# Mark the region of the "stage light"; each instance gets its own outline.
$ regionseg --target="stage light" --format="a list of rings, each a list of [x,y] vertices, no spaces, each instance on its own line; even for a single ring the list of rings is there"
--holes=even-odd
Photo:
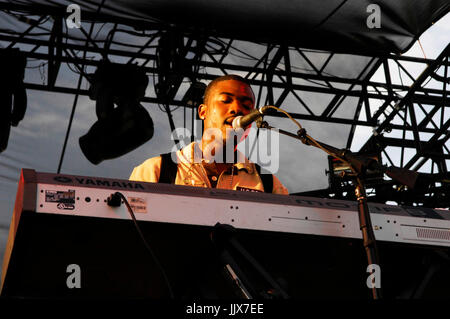
[[[0,134],[0,153],[7,149],[11,125],[16,127],[18,124],[24,117],[27,105],[27,97],[25,87],[23,82],[26,64],[26,57],[21,53],[19,49],[2,49],[0,52]]]
[[[193,82],[187,91],[182,99],[183,104],[188,107],[195,109],[201,104],[203,103],[203,98],[207,85],[201,82],[200,82]],[[199,112],[195,112],[197,120],[198,118],[199,120],[198,113]]]
[[[204,92],[205,92],[207,85],[201,82],[194,82],[189,88],[186,92],[182,100],[182,101],[185,105],[193,108],[197,108],[203,101]]]
[[[92,78],[92,83],[88,93],[92,100],[96,100],[96,113],[98,120],[90,129],[87,134],[79,138],[80,149],[89,161],[96,165],[105,160],[119,157],[137,148],[153,137],[153,122],[149,114],[139,102],[144,97],[148,81],[145,71],[134,65],[116,64],[105,62],[96,71]]]

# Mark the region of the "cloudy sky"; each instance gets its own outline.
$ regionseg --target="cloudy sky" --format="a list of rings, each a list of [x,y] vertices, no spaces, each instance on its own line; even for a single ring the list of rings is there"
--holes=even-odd
[[[0,256],[3,256],[21,168],[30,168],[44,172],[56,172],[73,102],[73,96],[69,95],[28,90],[28,108],[25,118],[17,128],[12,128],[7,150],[0,154]],[[102,162],[98,165],[91,164],[82,154],[78,144],[79,137],[85,134],[96,120],[95,115],[95,102],[84,96],[80,96],[77,105],[61,172],[67,174],[109,177],[127,179],[133,168],[148,158],[169,151],[173,144],[166,114],[162,112],[154,105],[144,104],[155,124],[155,134],[151,140],[137,149],[117,159]],[[279,140],[279,169],[276,174],[291,192],[296,192],[326,188],[329,184],[324,170],[328,168],[326,155],[316,148],[306,146],[285,136],[277,136]],[[427,58],[435,58],[449,42],[450,28],[450,15],[446,15],[421,36],[420,40]],[[349,128],[341,125],[301,121],[309,134],[319,140],[337,147],[345,147]],[[358,150],[371,135],[371,128],[358,128],[351,150]],[[78,77],[63,64],[58,81],[62,83],[76,83]],[[308,104],[325,105],[330,98],[313,94],[303,96]],[[289,120],[270,119],[271,125],[295,132],[296,128]],[[405,55],[423,57],[424,53],[417,42]],[[27,82],[42,81],[40,71],[36,68],[34,72],[27,72]],[[289,97],[283,106],[288,111],[298,110],[298,102]],[[178,127],[183,125],[183,110],[179,109],[173,113],[175,123]],[[409,71],[417,78],[424,66],[412,64]],[[350,64],[341,66],[351,72],[351,68],[358,69],[356,57]],[[382,81],[381,71],[373,76],[374,81]],[[399,84],[399,78],[393,81]]]

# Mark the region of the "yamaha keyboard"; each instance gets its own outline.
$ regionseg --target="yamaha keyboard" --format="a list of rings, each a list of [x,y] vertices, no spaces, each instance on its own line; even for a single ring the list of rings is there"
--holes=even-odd
[[[106,178],[50,174],[24,169],[21,175],[3,266],[2,296],[67,296],[72,297],[119,296],[146,297],[165,296],[166,292],[160,275],[142,246],[125,205],[114,207],[107,205],[107,198],[118,190],[126,197],[149,242],[153,246],[175,285],[178,296],[195,296],[203,294],[210,297],[229,297],[229,289],[219,273],[222,267],[210,239],[211,228],[218,223],[232,225],[241,241],[254,256],[286,286],[293,297],[321,297],[344,296],[364,298],[370,295],[370,291],[365,285],[366,261],[362,244],[356,202],[308,197],[268,194],[118,180]],[[378,242],[384,279],[395,278],[395,282],[383,281],[385,287],[390,288],[390,297],[439,296],[449,282],[449,273],[438,268],[447,263],[450,244],[450,211],[421,207],[404,207],[369,203],[373,229]],[[70,263],[79,265],[85,281],[81,288],[73,289],[66,287],[67,267]],[[403,262],[410,270],[401,270],[402,276],[387,265]],[[430,283],[428,271],[434,267],[435,282]],[[323,283],[323,287],[312,280],[313,271]],[[206,287],[194,286],[203,275]],[[336,287],[330,289],[327,276],[336,281]]]

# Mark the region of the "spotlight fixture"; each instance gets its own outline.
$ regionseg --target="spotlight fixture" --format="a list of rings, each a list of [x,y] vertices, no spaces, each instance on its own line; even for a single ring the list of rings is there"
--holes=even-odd
[[[152,138],[154,130],[153,121],[143,106],[139,103],[145,95],[145,91],[148,84],[148,79],[144,70],[135,65],[119,64],[104,62],[93,75],[89,95],[92,100],[96,100],[96,113],[98,120],[85,135],[79,138],[80,148],[88,160],[96,165],[105,160],[119,157],[135,149]]]
[[[24,117],[27,105],[27,96],[23,80],[24,78],[26,63],[26,57],[21,53],[19,49],[2,49],[0,52],[0,114],[0,152],[3,152],[7,148],[10,131],[10,127],[12,126],[16,127],[18,124]]]
[[[203,101],[204,92],[205,92],[207,85],[201,82],[193,82],[186,92],[183,98],[182,99],[183,104],[187,106],[188,107],[196,109]],[[198,112],[196,112],[197,116],[197,119],[199,119],[198,114]]]

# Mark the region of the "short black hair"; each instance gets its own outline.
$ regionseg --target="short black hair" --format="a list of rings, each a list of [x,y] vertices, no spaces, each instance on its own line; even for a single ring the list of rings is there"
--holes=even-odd
[[[203,101],[204,104],[206,104],[208,100],[212,90],[217,83],[222,81],[231,80],[235,80],[243,83],[248,85],[251,89],[251,86],[247,79],[244,78],[238,75],[232,74],[228,75],[220,76],[209,83],[205,90]]]

